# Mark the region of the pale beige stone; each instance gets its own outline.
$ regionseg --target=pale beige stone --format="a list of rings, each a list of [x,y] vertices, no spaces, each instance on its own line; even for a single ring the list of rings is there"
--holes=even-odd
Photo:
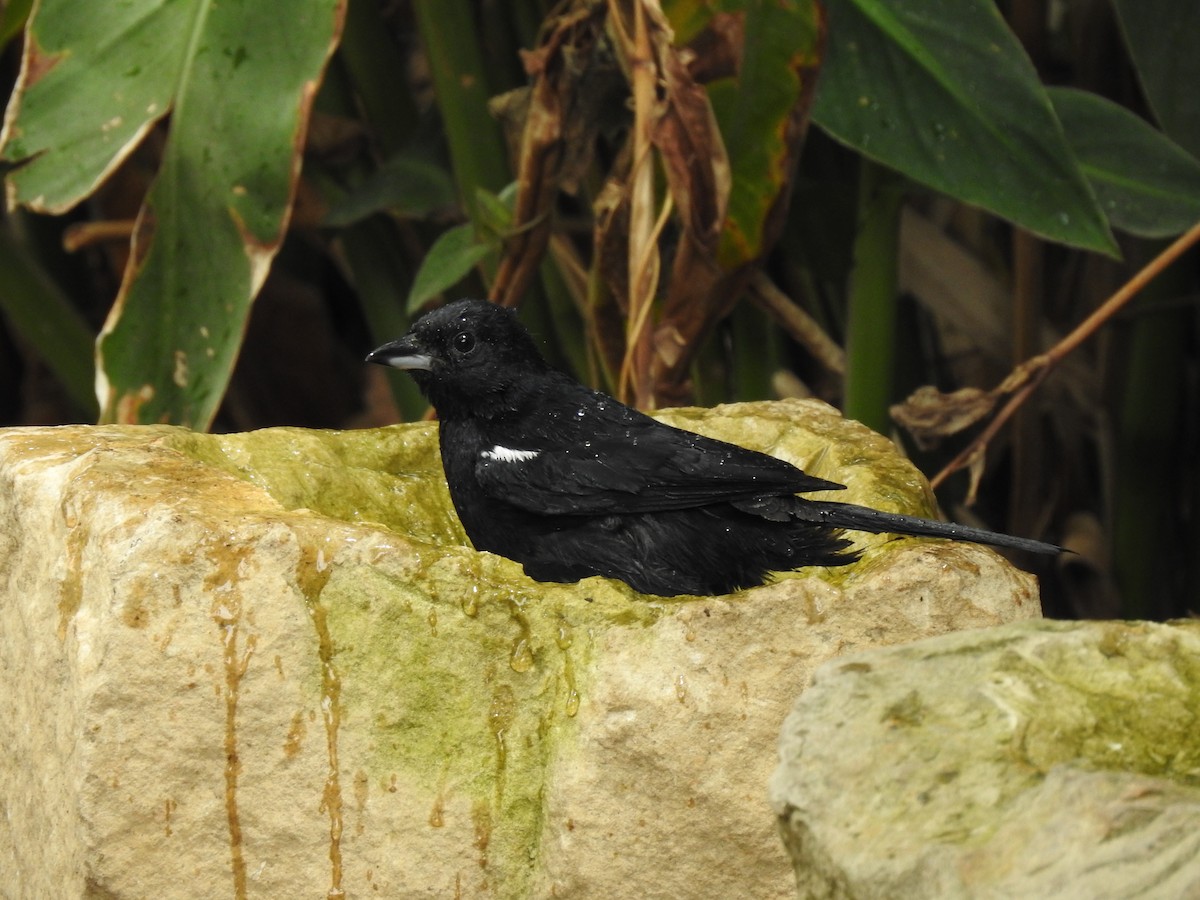
[[[771,782],[772,799],[795,864],[800,898],[1088,898],[1092,900],[1200,897],[1200,627],[1197,623],[1053,622],[1040,621],[937,637],[901,647],[871,650],[825,664],[786,720],[781,741],[781,764]]]
[[[795,883],[764,794],[781,721],[818,662],[844,651],[1038,615],[1036,583],[985,548],[928,541],[864,538],[865,560],[846,571],[807,571],[733,597],[661,600],[598,578],[567,586],[532,583],[511,562],[470,550],[448,505],[430,425],[326,434],[292,429],[213,437],[167,428],[16,429],[0,432],[0,674],[7,689],[0,705],[0,861],[5,895],[16,898],[245,896],[586,897],[791,896]],[[674,412],[677,423],[767,449],[851,486],[846,499],[917,513],[929,510],[925,484],[885,441],[818,404],[797,402]]]

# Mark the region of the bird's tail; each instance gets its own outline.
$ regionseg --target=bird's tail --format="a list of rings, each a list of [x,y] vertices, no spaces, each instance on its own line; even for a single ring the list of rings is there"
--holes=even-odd
[[[1042,554],[1056,554],[1064,549],[1053,544],[1031,539],[1012,536],[954,523],[931,520],[913,516],[884,512],[857,505],[828,501],[803,500],[792,511],[792,515],[801,520],[846,529],[877,533],[887,533],[944,538],[985,544]]]

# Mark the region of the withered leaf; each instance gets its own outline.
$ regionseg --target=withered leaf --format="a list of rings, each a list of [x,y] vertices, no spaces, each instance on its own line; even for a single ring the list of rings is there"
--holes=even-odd
[[[963,388],[947,394],[931,386],[923,386],[911,394],[903,403],[894,405],[889,409],[893,420],[910,433],[920,448],[926,450],[933,448],[944,438],[961,432],[991,413],[1000,395],[994,391],[986,391],[976,388]]]

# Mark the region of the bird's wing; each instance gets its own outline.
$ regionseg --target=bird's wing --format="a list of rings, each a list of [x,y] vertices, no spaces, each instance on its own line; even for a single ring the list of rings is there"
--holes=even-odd
[[[688,508],[774,495],[841,489],[842,485],[812,477],[788,463],[765,454],[668,426],[605,398],[607,404],[595,409],[586,406],[583,414],[555,416],[550,425],[484,449],[474,468],[479,482],[486,494],[530,512],[546,515],[583,515],[649,512]]]

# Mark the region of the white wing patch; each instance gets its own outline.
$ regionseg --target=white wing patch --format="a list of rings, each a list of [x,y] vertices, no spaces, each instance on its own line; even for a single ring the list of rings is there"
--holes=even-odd
[[[514,449],[497,445],[492,448],[482,452],[483,458],[505,462],[518,462],[532,460],[540,455],[540,451]]]

